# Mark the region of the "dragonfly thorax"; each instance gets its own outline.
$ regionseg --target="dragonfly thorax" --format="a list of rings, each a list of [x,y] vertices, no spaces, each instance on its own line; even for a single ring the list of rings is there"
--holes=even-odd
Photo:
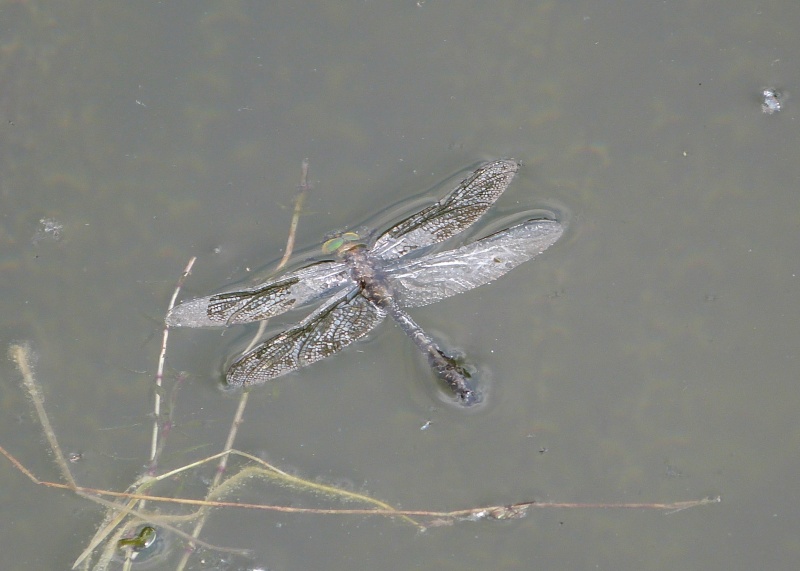
[[[343,245],[339,252],[344,262],[349,266],[352,278],[359,285],[362,295],[380,307],[384,307],[392,301],[394,293],[380,265],[380,261],[370,255],[367,247],[362,244]]]

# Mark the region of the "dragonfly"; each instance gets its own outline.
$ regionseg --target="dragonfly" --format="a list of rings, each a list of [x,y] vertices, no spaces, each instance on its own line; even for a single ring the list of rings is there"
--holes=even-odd
[[[266,382],[336,354],[377,327],[389,315],[423,353],[435,375],[447,385],[459,404],[471,405],[482,401],[482,393],[473,383],[470,372],[449,355],[410,316],[406,310],[427,305],[491,282],[540,254],[561,238],[565,227],[555,219],[533,218],[452,249],[436,252],[434,246],[459,235],[481,218],[511,183],[520,166],[514,159],[502,159],[484,163],[441,199],[397,223],[375,238],[347,231],[325,242],[322,250],[335,258],[317,261],[254,286],[183,301],[167,313],[166,324],[170,327],[224,327],[269,319],[288,311],[318,303],[322,304],[301,321],[272,336],[234,359],[224,376],[229,387],[248,387]]]

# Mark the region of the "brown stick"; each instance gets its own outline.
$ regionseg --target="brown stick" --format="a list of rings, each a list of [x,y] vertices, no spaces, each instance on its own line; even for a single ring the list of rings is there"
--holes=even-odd
[[[299,186],[299,192],[296,198],[285,251],[284,255],[276,268],[279,269],[286,265],[293,251],[298,223],[306,197],[310,191],[312,187],[308,181],[309,163],[309,158],[304,158],[301,164],[301,180]]]
[[[207,507],[227,507],[273,511],[287,513],[300,513],[334,515],[355,515],[408,516],[463,519],[473,516],[490,519],[504,519],[496,514],[514,513],[527,508],[570,509],[632,509],[666,511],[679,511],[694,507],[722,502],[720,496],[668,503],[654,503],[640,502],[636,503],[566,502],[520,502],[509,505],[479,507],[445,512],[424,510],[402,510],[369,508],[365,509],[335,509],[303,508],[266,504],[258,504],[226,501],[168,497],[128,492],[120,492],[80,486],[73,488],[66,484],[39,480],[12,455],[0,445],[0,452],[21,472],[36,484],[59,489],[70,489],[82,494],[86,494]]]

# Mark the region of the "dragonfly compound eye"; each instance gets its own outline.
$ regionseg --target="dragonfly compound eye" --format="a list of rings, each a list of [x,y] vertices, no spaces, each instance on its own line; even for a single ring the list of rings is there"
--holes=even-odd
[[[341,249],[346,243],[356,241],[361,238],[357,233],[351,232],[347,232],[328,240],[323,244],[322,249],[326,254],[334,253]]]

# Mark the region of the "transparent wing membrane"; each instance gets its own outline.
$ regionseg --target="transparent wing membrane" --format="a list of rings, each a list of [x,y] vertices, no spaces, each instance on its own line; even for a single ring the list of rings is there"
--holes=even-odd
[[[480,167],[469,177],[464,180],[449,194],[436,203],[397,224],[377,239],[372,251],[376,257],[388,259],[401,257],[417,249],[441,242],[465,230],[481,217],[494,203],[510,184],[519,167],[518,162],[511,160],[496,160]]]
[[[326,298],[346,286],[352,286],[348,267],[340,262],[320,262],[287,274],[273,281],[251,288],[221,293],[184,302],[174,307],[167,316],[166,323],[172,327],[201,327],[224,326],[264,320],[301,306]]]
[[[387,267],[385,273],[399,305],[407,307],[417,307],[427,305],[491,282],[522,263],[535,257],[557,241],[564,231],[561,223],[549,220],[530,220],[454,250],[450,250],[411,261],[398,260]]]
[[[299,323],[262,343],[237,359],[227,370],[227,383],[232,386],[247,386],[261,384],[271,379],[318,361],[336,353],[368,333],[384,319],[386,312],[358,293],[348,292],[328,302]]]

